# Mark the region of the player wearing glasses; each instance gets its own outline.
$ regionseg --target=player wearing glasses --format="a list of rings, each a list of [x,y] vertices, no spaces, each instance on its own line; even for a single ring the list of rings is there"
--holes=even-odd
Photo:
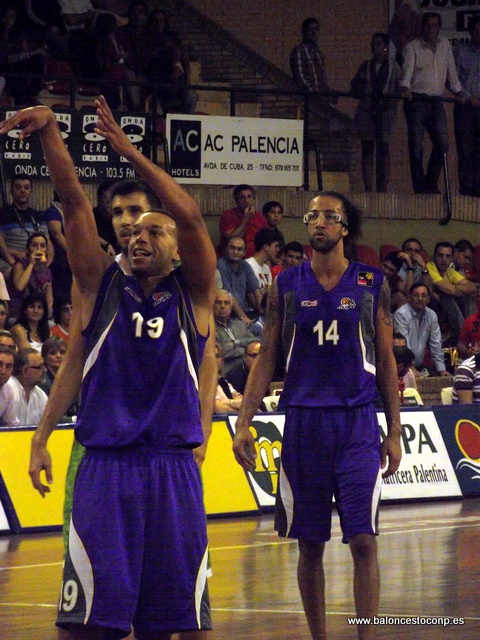
[[[330,537],[332,496],[334,495],[340,516],[344,542],[350,545],[354,563],[354,593],[358,616],[373,617],[378,610],[379,580],[376,546],[377,518],[383,467],[385,477],[397,471],[401,458],[398,386],[392,348],[392,326],[388,285],[381,270],[348,260],[345,256],[345,243],[356,239],[360,231],[360,211],[341,194],[326,190],[313,199],[304,218],[313,251],[312,260],[282,272],[271,289],[261,349],[249,376],[236,427],[234,450],[237,461],[248,471],[254,467],[255,448],[249,425],[271,380],[278,349],[282,348],[286,361],[286,377],[279,407],[286,411],[275,525],[280,536],[298,538],[300,552],[298,572],[299,586],[312,637],[317,640],[326,638],[323,556],[324,544]],[[374,403],[377,384],[384,404],[389,434],[381,445]],[[374,638],[374,627],[365,625],[359,628],[359,638]]]

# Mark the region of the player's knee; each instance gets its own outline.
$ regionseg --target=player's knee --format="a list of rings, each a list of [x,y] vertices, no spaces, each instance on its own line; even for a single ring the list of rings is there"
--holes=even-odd
[[[316,543],[309,541],[303,540],[299,540],[299,548],[301,559],[302,559],[310,563],[321,561],[323,557],[324,547],[324,543]]]
[[[359,534],[350,538],[349,542],[351,551],[354,559],[365,560],[376,557],[376,552],[377,548],[375,536],[370,534]]]

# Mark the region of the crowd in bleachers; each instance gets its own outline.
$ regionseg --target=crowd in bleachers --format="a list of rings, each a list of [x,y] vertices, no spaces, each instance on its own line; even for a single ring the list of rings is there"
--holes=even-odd
[[[383,244],[377,253],[373,248],[360,244],[349,246],[349,257],[382,269],[391,291],[391,306],[396,332],[396,356],[401,382],[406,377],[409,388],[415,385],[416,378],[430,375],[447,376],[453,373],[456,362],[451,356],[454,350],[460,362],[475,363],[475,357],[480,351],[480,295],[477,288],[479,248],[465,238],[454,245],[447,241],[437,243],[430,258],[418,238],[407,238],[399,248],[391,244]],[[37,405],[42,407],[67,347],[72,304],[70,297],[71,275],[66,258],[61,204],[55,199],[45,214],[31,208],[32,184],[29,178],[16,178],[11,183],[11,203],[0,211],[0,341],[21,354],[15,365],[22,385],[29,383],[42,390]],[[311,253],[311,247],[296,240],[286,243],[282,231],[283,206],[277,201],[267,201],[260,212],[257,208],[255,189],[243,183],[233,190],[234,207],[221,213],[219,227],[221,243],[218,248],[217,293],[214,309],[218,361],[221,366],[216,411],[237,410],[250,368],[259,349],[264,325],[268,291],[279,273],[303,263]],[[133,180],[114,184],[109,180],[98,188],[99,201],[96,210],[99,245],[112,255],[117,254],[121,265],[133,222],[112,224],[112,218],[124,216],[120,206],[112,207],[112,197],[118,194],[149,199],[142,183]],[[273,380],[282,381],[285,362],[279,358]],[[129,201],[134,216],[135,203]]]
[[[178,35],[170,30],[165,12],[150,9],[142,0],[131,1],[125,20],[89,0],[73,3],[61,0],[43,3],[37,16],[29,3],[5,4],[0,10],[0,73],[39,73],[55,60],[64,62],[75,75],[96,79],[113,108],[141,109],[147,96],[143,87],[109,85],[106,81],[160,82],[168,86],[161,99],[188,113],[195,110],[196,98],[186,87],[189,81],[189,61]],[[400,247],[385,243],[378,251],[366,245],[349,246],[350,257],[383,270],[391,292],[391,308],[398,336],[405,341],[396,353],[399,371],[413,384],[419,376],[452,374],[456,359],[450,357],[453,349],[462,360],[474,362],[480,349],[479,314],[480,249],[464,238],[454,245],[446,239],[436,245],[430,258],[417,238],[407,238]],[[15,178],[11,186],[11,202],[0,213],[0,337],[12,340],[20,355],[14,369],[23,382],[49,389],[68,341],[72,278],[67,259],[61,206],[56,195],[45,214],[31,208],[32,183],[28,178]],[[217,328],[218,361],[222,363],[217,410],[236,409],[250,368],[259,347],[264,325],[268,290],[279,273],[311,258],[312,248],[295,240],[286,244],[280,227],[284,213],[281,203],[269,200],[258,210],[254,188],[243,183],[233,189],[234,206],[220,215],[215,323]],[[352,82],[352,94],[360,98],[356,118],[363,154],[362,165],[366,191],[373,189],[375,156],[377,191],[385,191],[388,183],[388,140],[395,118],[395,102],[381,97],[407,88],[404,69],[388,57],[388,35],[377,33],[371,39],[373,58],[364,62]],[[299,83],[316,77],[315,90],[329,91],[317,42],[319,30],[318,20],[311,18],[302,24],[303,41],[291,54],[292,73]],[[111,180],[100,185],[95,213],[100,246],[112,255],[122,255],[121,240],[112,225]],[[7,75],[0,87],[11,94],[18,105],[35,103],[43,81],[33,76],[28,79]],[[431,38],[437,37],[441,24],[435,14],[424,15],[417,35],[428,49]],[[480,21],[471,21],[472,48],[480,36]],[[311,51],[318,53],[312,70],[306,67]],[[284,361],[277,362],[276,379],[282,380]],[[435,191],[434,184],[414,191],[423,193]],[[27,373],[33,370],[41,372],[41,377]],[[384,127],[379,137],[378,122]],[[465,97],[465,88],[456,93]]]
[[[160,100],[165,107],[173,106],[177,110],[192,114],[196,109],[197,93],[186,88],[190,80],[190,65],[187,52],[178,34],[170,29],[165,12],[157,9],[150,11],[147,3],[137,0],[130,2],[126,18],[105,9],[107,2],[85,0],[74,2],[67,0],[52,0],[43,3],[19,2],[5,2],[0,10],[0,92],[12,96],[16,105],[23,106],[38,103],[38,93],[46,86],[54,93],[69,93],[68,77],[86,78],[87,84],[83,89],[86,94],[104,93],[112,108],[143,109],[150,90],[146,86],[121,84],[125,82],[158,83]],[[50,75],[67,77],[64,82],[44,81]],[[33,74],[29,78],[16,74]]]
[[[78,90],[86,95],[104,94],[113,109],[143,110],[149,103],[153,83],[157,83],[159,100],[165,110],[187,113],[195,113],[198,99],[196,91],[186,88],[191,80],[188,52],[179,35],[170,29],[167,14],[160,9],[152,9],[142,0],[131,0],[123,17],[109,10],[110,2],[99,0],[50,0],[42,2],[27,0],[7,0],[0,10],[0,91],[12,97],[17,106],[37,103],[40,90],[47,88],[54,94],[70,94],[69,77],[83,78]],[[400,0],[386,33],[373,33],[371,40],[372,57],[364,61],[351,81],[350,95],[358,101],[354,120],[362,151],[362,172],[365,191],[387,192],[390,172],[389,146],[397,115],[397,101],[401,96],[408,130],[408,148],[413,190],[417,193],[438,193],[438,181],[449,146],[447,118],[441,98],[447,88],[455,94],[455,140],[457,148],[460,191],[463,195],[478,196],[480,179],[477,138],[479,133],[480,86],[476,71],[480,54],[480,16],[473,16],[468,23],[470,40],[453,51],[448,40],[441,35],[442,20],[440,14],[427,11],[421,15]],[[318,45],[321,26],[316,18],[307,18],[302,25],[302,41],[290,52],[291,75],[302,90],[324,94],[315,99],[318,108],[337,103],[337,99],[327,80],[328,63]],[[426,167],[423,156],[423,142],[425,131],[430,136],[433,148]],[[328,110],[316,108],[312,119],[328,118]],[[396,57],[390,56],[390,39],[396,48]],[[66,80],[49,80],[49,75],[66,76]]]

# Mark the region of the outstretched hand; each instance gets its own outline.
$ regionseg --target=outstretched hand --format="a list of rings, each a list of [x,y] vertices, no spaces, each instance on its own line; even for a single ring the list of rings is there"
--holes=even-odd
[[[42,130],[48,125],[55,122],[55,116],[52,110],[48,107],[41,105],[20,110],[16,114],[0,123],[0,134],[5,134],[9,131],[20,126],[22,130],[19,135],[19,139],[23,140],[33,132]]]
[[[105,138],[119,155],[126,157],[129,151],[135,148],[119,125],[117,123],[104,97],[100,96],[99,100],[95,101],[97,115],[99,119],[96,124],[95,133]]]

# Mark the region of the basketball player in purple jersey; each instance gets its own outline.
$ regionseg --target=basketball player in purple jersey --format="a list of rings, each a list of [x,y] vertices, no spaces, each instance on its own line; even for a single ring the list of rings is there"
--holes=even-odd
[[[63,142],[53,112],[44,106],[23,110],[0,125],[0,134],[23,125],[22,138],[38,130],[52,181],[62,201],[69,259],[81,297],[86,359],[81,410],[77,424],[77,439],[87,447],[77,475],[69,542],[57,620],[61,637],[73,640],[119,638],[129,635],[132,623],[138,640],[165,640],[174,632],[189,632],[192,639],[204,637],[203,629],[211,628],[206,577],[207,552],[206,529],[199,473],[191,450],[202,443],[197,374],[205,343],[214,295],[215,253],[197,204],[170,176],[143,156],[124,136],[103,98],[96,103],[99,119],[96,130],[128,161],[162,201],[167,211],[146,213],[135,223],[129,248],[132,276],[126,275],[98,246],[92,208],[78,181],[73,162]],[[183,266],[171,271],[177,250]]]
[[[279,535],[299,539],[298,582],[311,634],[314,640],[324,640],[326,636],[323,555],[325,542],[330,539],[332,498],[334,494],[340,518],[344,542],[349,544],[354,562],[354,594],[358,617],[373,617],[378,611],[379,579],[376,545],[377,517],[383,468],[388,464],[384,477],[396,472],[401,458],[398,386],[392,348],[392,326],[388,286],[381,270],[348,260],[344,253],[344,242],[355,240],[360,230],[360,211],[340,193],[326,191],[313,198],[304,219],[313,249],[312,260],[279,274],[270,292],[261,350],[251,370],[236,426],[233,448],[237,461],[247,470],[254,469],[255,449],[249,426],[271,381],[278,349],[282,348],[286,362],[286,373],[280,405],[286,412],[275,522]],[[374,403],[376,384],[381,392],[389,433],[381,445]],[[374,625],[358,626],[359,639],[374,638]]]

